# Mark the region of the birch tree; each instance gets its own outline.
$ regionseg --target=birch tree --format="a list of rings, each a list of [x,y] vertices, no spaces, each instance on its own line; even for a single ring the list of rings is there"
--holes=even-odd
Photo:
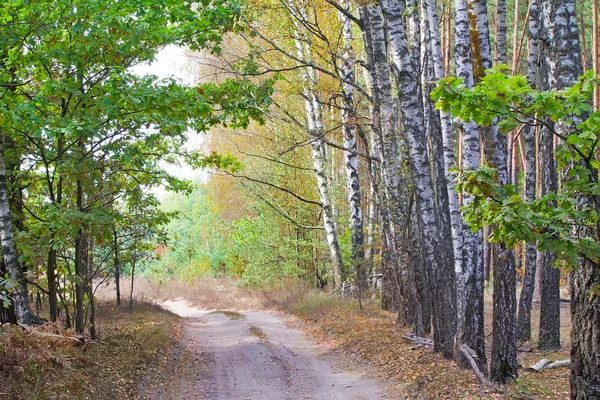
[[[458,320],[457,343],[459,345],[464,343],[473,349],[477,355],[477,363],[480,370],[487,371],[484,334],[483,305],[483,242],[481,231],[473,232],[468,224],[464,223],[462,230],[462,273],[458,278],[460,288],[458,306]],[[456,32],[455,49],[456,73],[458,77],[462,78],[467,87],[473,87],[474,81],[474,74],[472,57],[469,21],[468,6],[466,0],[456,0],[455,5],[456,19],[455,28]],[[462,139],[463,153],[462,166],[463,170],[473,170],[479,168],[481,156],[479,130],[478,125],[471,121],[464,121],[462,125]],[[473,198],[467,194],[463,196],[463,204],[467,206],[472,203]],[[467,361],[460,356],[459,361],[461,365],[466,366]]]
[[[352,259],[355,281],[359,291],[359,298],[362,297],[362,293],[367,287],[367,280],[363,231],[363,218],[361,202],[361,190],[358,166],[356,123],[356,117],[354,111],[355,58],[353,46],[353,39],[351,21],[348,15],[350,11],[350,1],[344,3],[345,13],[340,12],[340,19],[342,23],[342,33],[344,41],[344,52],[342,56],[342,64],[340,71],[342,78],[343,94],[342,121],[344,136],[344,146],[345,166],[347,177],[348,202],[350,210],[350,219],[352,250]]]
[[[535,243],[527,243],[525,249],[525,270],[519,302],[517,333],[517,341],[524,342],[531,340],[531,313],[536,273],[537,264],[536,260],[537,254]],[[536,155],[536,128],[531,119],[523,128],[525,155],[526,158],[524,184],[525,184],[524,197],[525,201],[533,201],[536,197],[537,164]],[[528,33],[529,37],[529,51],[527,67],[527,79],[529,84],[535,88],[536,78],[538,71],[538,0],[531,0],[529,7]]]
[[[430,163],[427,152],[426,139],[422,128],[424,121],[418,74],[409,52],[407,32],[403,16],[406,9],[403,1],[393,0],[383,0],[382,7],[389,26],[390,49],[392,60],[396,73],[400,101],[399,106],[402,117],[403,132],[406,138],[415,186],[416,208],[419,213],[419,228],[425,259],[428,264],[433,284],[433,321],[434,349],[442,353],[448,358],[453,358],[453,338],[456,332],[454,270],[452,260],[441,256],[451,252],[451,238],[443,238],[441,234],[440,217],[436,211],[433,184],[430,172]]]
[[[14,302],[14,308],[17,320],[20,324],[27,325],[38,325],[44,323],[41,319],[33,313],[30,307],[27,282],[23,268],[20,262],[14,232],[13,221],[9,199],[9,191],[6,171],[3,140],[3,136],[0,132],[0,237],[5,268],[12,283],[16,285],[13,291],[12,297]]]
[[[303,92],[305,103],[307,126],[312,153],[313,165],[315,170],[321,205],[323,210],[322,215],[327,241],[331,256],[335,288],[339,288],[345,278],[343,268],[343,261],[334,219],[326,169],[327,161],[325,144],[323,139],[325,135],[321,102],[316,91],[317,81],[314,69],[306,66],[303,73]],[[309,33],[303,32],[303,28],[296,20],[294,24],[296,53],[298,58],[314,65]],[[299,13],[292,18],[302,18],[307,22],[308,18],[301,8],[295,10]],[[294,10],[294,4],[290,4],[290,8]]]

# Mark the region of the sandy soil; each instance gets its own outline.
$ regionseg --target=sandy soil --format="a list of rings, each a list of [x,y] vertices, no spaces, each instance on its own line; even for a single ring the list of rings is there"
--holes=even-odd
[[[328,354],[328,349],[309,340],[302,331],[289,326],[281,315],[267,311],[234,313],[195,309],[181,300],[163,302],[164,307],[186,319],[181,346],[209,365],[206,371],[199,376],[188,378],[184,384],[175,385],[177,393],[170,393],[160,398],[197,399],[312,399],[316,400],[351,399],[386,399],[383,387],[375,381],[339,365]]]

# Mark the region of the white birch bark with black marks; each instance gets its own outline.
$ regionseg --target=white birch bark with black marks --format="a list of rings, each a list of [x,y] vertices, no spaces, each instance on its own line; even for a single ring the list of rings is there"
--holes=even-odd
[[[487,374],[487,361],[485,349],[483,304],[483,240],[481,231],[473,232],[465,222],[462,229],[462,276],[457,277],[463,294],[458,303],[458,329],[456,341],[457,348],[462,344],[469,346],[477,355],[476,361],[480,370]],[[462,78],[465,85],[471,88],[474,84],[474,77],[468,9],[466,0],[456,0],[455,5],[456,14],[455,25],[456,36],[455,45],[455,52],[456,72],[458,77]],[[474,170],[479,168],[481,155],[479,128],[473,121],[462,122],[462,142],[463,150],[462,169],[467,170]],[[468,361],[461,353],[457,358],[459,365],[468,367]],[[473,201],[473,197],[466,194],[463,197],[463,205],[467,206]]]
[[[556,8],[562,8],[560,4],[545,1],[541,3],[539,16],[540,20],[540,35],[550,39],[542,42],[541,59],[542,68],[541,87],[546,90],[567,88],[575,82],[582,68],[577,69],[570,59],[565,68],[556,64],[558,60],[564,57],[560,57],[560,50],[556,47],[560,47],[567,43],[560,43],[561,39],[566,39],[561,29],[568,29],[569,21],[563,21],[564,25],[560,26],[560,21],[555,21]],[[540,291],[540,325],[538,345],[540,349],[553,349],[560,348],[560,271],[554,267],[556,256],[552,251],[538,252],[537,265],[540,275],[539,287]],[[557,167],[554,157],[554,141],[553,130],[562,135],[569,135],[572,128],[560,120],[555,123],[548,121],[549,126],[542,126],[539,131],[540,183],[540,197],[552,192],[559,192],[558,184]],[[553,201],[550,206],[557,206]],[[581,66],[579,58],[576,62]],[[572,5],[574,13],[574,2]],[[559,43],[554,41],[558,39]]]
[[[363,218],[361,200],[361,191],[359,174],[357,138],[356,131],[356,120],[354,106],[355,62],[351,21],[344,13],[340,13],[340,19],[342,23],[342,32],[344,43],[344,50],[340,71],[342,78],[343,93],[342,122],[345,164],[347,179],[347,190],[350,218],[352,257],[354,279],[359,291],[359,298],[368,286],[367,279],[363,231]],[[346,12],[350,13],[350,1],[345,1],[344,6]]]
[[[440,117],[442,134],[445,171],[447,183],[447,189],[450,213],[450,219],[452,234],[455,271],[457,277],[462,276],[462,224],[458,194],[456,190],[456,176],[449,171],[456,166],[454,147],[453,130],[451,118],[449,112],[440,112]],[[445,74],[442,53],[442,47],[437,6],[435,1],[431,0],[422,0],[421,4],[428,31],[428,41],[432,59],[434,78],[436,81],[444,78]],[[457,279],[457,301],[463,297],[462,288]]]
[[[44,322],[30,309],[28,289],[25,274],[19,259],[16,240],[15,241],[13,222],[9,197],[9,192],[4,150],[3,136],[0,132],[0,237],[4,262],[4,266],[12,283],[16,284],[12,295],[17,322],[24,325],[39,325]]]
[[[433,284],[433,302],[434,350],[443,353],[446,358],[453,358],[453,340],[456,329],[454,271],[453,260],[445,256],[452,251],[451,238],[442,237],[439,216],[436,209],[433,184],[430,172],[430,161],[428,157],[426,138],[422,129],[424,123],[419,75],[410,56],[407,37],[406,23],[403,16],[407,6],[401,0],[383,0],[382,5],[389,29],[389,42],[393,65],[396,70],[399,96],[399,107],[402,118],[403,133],[406,138],[414,182],[417,210],[419,214],[420,229],[425,259],[430,269],[430,278]]]
[[[531,313],[537,264],[536,260],[537,254],[536,243],[527,243],[525,246],[525,269],[519,303],[517,322],[517,338],[518,342],[528,342],[531,338]],[[525,161],[525,172],[524,181],[525,185],[524,196],[524,201],[531,201],[535,199],[536,195],[537,162],[536,157],[536,130],[532,120],[523,129],[524,141]],[[529,44],[528,67],[527,77],[529,84],[535,85],[537,72],[538,54],[538,0],[531,0],[529,8],[529,19],[528,26]]]
[[[363,25],[362,30],[366,60],[366,69],[364,69],[364,77],[368,92],[371,98],[371,102],[369,107],[370,117],[370,131],[368,132],[369,154],[370,158],[368,162],[369,189],[368,210],[367,239],[365,250],[365,262],[368,273],[374,273],[375,238],[379,213],[380,198],[378,181],[379,171],[378,160],[380,157],[381,152],[379,148],[381,129],[379,118],[379,111],[380,103],[378,89],[376,85],[374,73],[375,67],[373,53],[373,46],[366,7],[359,7],[360,18]]]
[[[399,192],[401,167],[399,155],[398,144],[395,129],[395,113],[392,92],[392,82],[387,50],[385,27],[382,11],[379,3],[361,8],[361,17],[366,32],[364,37],[371,66],[370,71],[372,81],[373,97],[376,101],[373,115],[377,145],[381,160],[380,167],[382,185],[379,192],[380,204],[380,212],[382,220],[382,239],[384,243],[382,256],[383,266],[383,295],[384,307],[389,310],[398,311],[399,303],[400,284],[398,280],[398,262],[400,250],[396,235],[396,227],[399,221],[399,206],[401,197]]]
[[[571,334],[571,372],[570,377],[571,399],[577,400],[600,399],[600,295],[589,295],[600,283],[600,267],[591,261],[581,258],[578,269],[572,272],[571,308],[572,329]],[[576,21],[575,0],[548,0],[540,2],[540,12],[549,7],[547,22],[550,31],[548,35],[543,37],[544,43],[549,49],[551,88],[562,89],[571,86],[582,72],[578,25]],[[580,228],[579,236],[598,237],[600,227],[597,222],[594,228]],[[589,206],[595,203],[596,212],[600,211],[597,199],[582,198],[578,201]],[[569,127],[559,121],[555,129],[563,135]],[[598,181],[597,170],[590,173],[590,183]]]
[[[314,69],[306,67],[303,74],[304,81],[303,94],[305,102],[308,130],[312,153],[313,165],[316,172],[317,183],[322,209],[323,224],[331,257],[334,282],[334,288],[339,288],[344,280],[343,262],[333,214],[330,194],[326,169],[327,163],[325,143],[323,139],[325,135],[321,103],[316,93],[317,78]],[[295,26],[295,45],[298,58],[313,63],[310,44],[300,27]],[[299,15],[304,19],[303,13]]]

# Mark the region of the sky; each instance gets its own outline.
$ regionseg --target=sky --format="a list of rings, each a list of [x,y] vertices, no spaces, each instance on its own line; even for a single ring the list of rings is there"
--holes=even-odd
[[[133,72],[140,75],[148,74],[152,74],[162,78],[167,78],[172,77],[184,84],[192,85],[196,83],[197,78],[194,72],[195,68],[192,64],[194,60],[186,55],[186,49],[170,45],[160,51],[157,55],[155,61],[149,64],[147,63],[138,65],[132,68]],[[206,171],[194,170],[186,165],[178,166],[165,163],[163,165],[168,172],[178,177],[193,180],[199,178],[203,181],[208,180],[208,174]],[[190,149],[197,149],[203,144],[203,137],[198,133],[191,131],[189,134],[189,141],[186,147]],[[167,193],[163,187],[153,189],[153,193],[160,199],[164,199]]]

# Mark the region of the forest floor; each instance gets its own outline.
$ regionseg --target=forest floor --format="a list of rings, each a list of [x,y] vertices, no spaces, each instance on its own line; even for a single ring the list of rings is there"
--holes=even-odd
[[[399,399],[565,399],[569,397],[569,372],[567,368],[560,368],[538,372],[529,371],[527,367],[544,358],[554,361],[569,358],[569,342],[570,320],[568,302],[562,305],[561,319],[562,347],[558,352],[538,351],[533,340],[529,352],[519,352],[520,376],[514,383],[495,389],[481,385],[470,370],[457,368],[453,361],[446,360],[426,347],[420,347],[403,337],[410,333],[408,329],[398,328],[394,314],[381,310],[378,303],[372,298],[361,313],[356,302],[314,291],[302,286],[286,283],[269,291],[254,290],[226,279],[209,279],[188,283],[171,282],[167,285],[147,282],[140,284],[139,291],[156,299],[169,299],[184,298],[191,305],[205,309],[217,309],[245,313],[260,310],[275,310],[291,314],[284,318],[288,325],[302,329],[310,339],[325,348],[329,357],[337,362],[360,367],[381,382],[385,382],[390,398]],[[215,314],[202,321],[215,327],[215,334],[220,331],[220,324],[236,324],[223,316]],[[491,299],[487,299],[486,310],[486,321],[487,351],[491,351]],[[537,338],[539,311],[535,304],[532,316],[532,337]],[[253,322],[250,316],[242,325],[249,329]],[[259,344],[261,339],[259,333],[253,341]],[[359,399],[350,395],[347,399]]]
[[[25,330],[7,325],[0,327],[0,399],[30,400],[41,399],[65,400],[80,399],[134,399],[145,398],[144,393],[150,392],[154,387],[170,384],[163,373],[167,368],[178,374],[191,373],[195,375],[206,369],[205,365],[189,362],[188,352],[180,350],[178,343],[183,327],[181,319],[153,303],[143,300],[134,302],[133,313],[129,314],[125,305],[120,308],[113,307],[113,302],[98,301],[96,315],[98,340],[85,342],[72,339],[75,335],[69,330],[65,330],[56,324],[47,324],[39,328]]]

